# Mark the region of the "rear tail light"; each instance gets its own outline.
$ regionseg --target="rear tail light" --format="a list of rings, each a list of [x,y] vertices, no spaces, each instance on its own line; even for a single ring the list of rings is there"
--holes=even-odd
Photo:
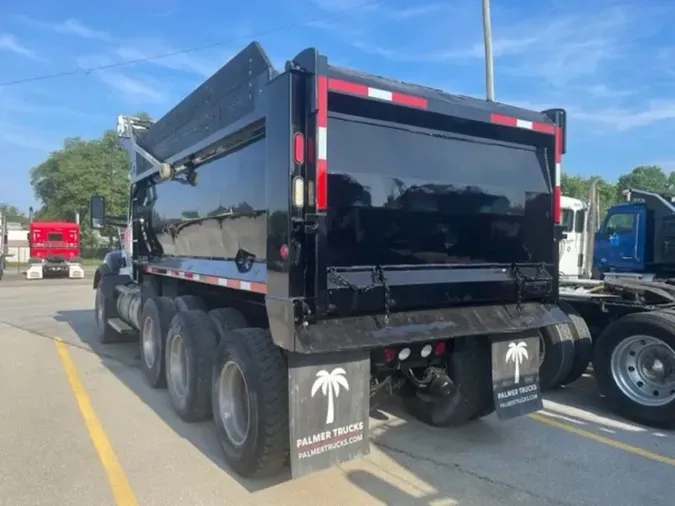
[[[438,341],[434,346],[434,355],[439,356],[440,356],[444,354],[446,349],[446,345],[444,341]]]
[[[422,358],[426,358],[432,353],[433,349],[431,345],[430,344],[426,344],[421,350],[420,354]]]
[[[304,164],[304,155],[305,151],[304,142],[304,137],[302,133],[295,133],[293,137],[293,156],[295,164]]]
[[[293,185],[292,198],[294,206],[300,208],[304,206],[304,179],[298,176],[293,179]]]
[[[393,361],[396,357],[396,355],[395,351],[391,348],[385,348],[384,351],[384,357],[385,363],[389,363]]]
[[[399,361],[403,361],[409,358],[411,354],[411,350],[408,348],[404,348],[399,351],[398,356]]]

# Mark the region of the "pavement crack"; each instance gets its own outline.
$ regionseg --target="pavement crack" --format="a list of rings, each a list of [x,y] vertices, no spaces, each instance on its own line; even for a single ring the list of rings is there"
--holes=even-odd
[[[440,461],[428,456],[421,455],[371,439],[371,443],[383,450],[405,456],[419,461],[423,461],[445,469],[458,471],[490,484],[505,487],[516,492],[527,494],[534,498],[547,501],[551,503],[563,506],[573,506],[573,503],[539,494],[529,490],[509,484],[475,472],[462,467],[459,463],[448,464],[447,462]]]

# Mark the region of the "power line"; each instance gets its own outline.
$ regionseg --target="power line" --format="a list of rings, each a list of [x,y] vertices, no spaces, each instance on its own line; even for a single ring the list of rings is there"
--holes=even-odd
[[[257,33],[251,36],[241,36],[215,42],[208,44],[186,48],[167,53],[140,58],[133,59],[87,68],[78,68],[72,70],[0,82],[0,87],[5,87],[32,82],[52,79],[71,76],[79,74],[83,74],[87,75],[93,72],[126,66],[141,63],[162,59],[182,54],[197,52],[229,44],[244,39],[253,39],[266,36],[270,34],[292,28],[301,26],[328,18],[368,6],[379,2],[381,0],[369,0],[360,4],[347,8],[334,11],[331,15],[327,15],[306,20],[282,25],[263,31]]]

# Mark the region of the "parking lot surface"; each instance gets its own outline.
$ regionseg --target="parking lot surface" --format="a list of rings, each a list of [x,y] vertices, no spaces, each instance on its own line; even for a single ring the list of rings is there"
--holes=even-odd
[[[503,422],[492,416],[459,429],[433,429],[411,419],[394,406],[373,415],[371,456],[290,482],[288,474],[271,481],[251,482],[238,478],[225,465],[211,422],[187,424],[174,413],[166,392],[149,389],[141,375],[137,342],[103,346],[94,341],[92,273],[88,271],[86,280],[50,280],[28,281],[12,273],[0,282],[0,456],[0,505],[208,505],[389,504],[422,506],[477,505],[671,505],[675,472],[675,433],[653,430],[623,421],[605,412],[589,376],[569,388],[548,396],[543,411],[529,417]]]

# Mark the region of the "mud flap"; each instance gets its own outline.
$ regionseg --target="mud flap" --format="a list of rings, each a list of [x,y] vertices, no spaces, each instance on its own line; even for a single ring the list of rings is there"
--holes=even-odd
[[[540,337],[538,333],[530,331],[526,333],[511,334],[493,338],[491,345],[493,393],[497,416],[501,420],[506,420],[531,413],[542,409],[543,405],[539,382],[539,367]]]
[[[288,374],[290,429],[290,461],[292,477],[294,478],[331,467],[337,464],[369,454],[369,429],[370,353],[366,350],[311,355],[291,353],[288,358]]]

